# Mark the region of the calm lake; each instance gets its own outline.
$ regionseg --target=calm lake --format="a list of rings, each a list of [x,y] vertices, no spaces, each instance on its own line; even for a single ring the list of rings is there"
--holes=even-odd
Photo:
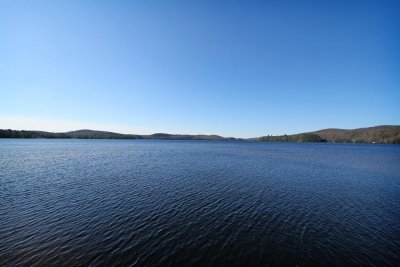
[[[0,266],[254,266],[399,266],[400,258],[400,145],[327,144],[321,143],[273,143],[213,141],[92,140],[0,139]]]

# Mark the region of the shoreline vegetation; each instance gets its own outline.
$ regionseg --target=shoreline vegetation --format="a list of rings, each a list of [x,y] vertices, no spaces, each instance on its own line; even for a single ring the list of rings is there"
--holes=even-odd
[[[266,142],[319,142],[342,143],[365,143],[388,144],[400,144],[400,126],[385,125],[366,128],[361,128],[349,130],[347,129],[326,129],[312,132],[289,135],[284,135],[276,136],[270,135],[247,139],[230,137],[224,137],[217,135],[199,135],[177,134],[157,133],[149,135],[122,134],[113,132],[89,130],[81,130],[57,133],[42,131],[20,130],[0,129],[0,138],[38,138],[61,139],[145,139],[168,140],[212,140],[231,141],[244,140]]]

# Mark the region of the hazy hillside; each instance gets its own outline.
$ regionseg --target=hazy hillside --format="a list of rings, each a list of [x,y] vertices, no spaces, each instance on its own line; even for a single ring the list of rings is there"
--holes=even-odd
[[[150,139],[154,139],[173,140],[237,140],[236,138],[230,137],[224,137],[216,135],[189,135],[173,134],[159,133],[155,133],[157,134],[147,135],[142,135],[143,138]]]
[[[80,130],[67,132],[64,134],[70,138],[89,139],[142,139],[142,136],[138,135],[124,134],[117,133],[104,131],[99,131],[84,129],[85,130]]]
[[[292,135],[272,136],[265,136],[258,138],[259,141],[282,142],[329,142],[352,143],[370,143],[393,144],[400,144],[400,126],[377,126],[375,127],[363,128],[348,130],[350,129],[326,129],[313,132]]]

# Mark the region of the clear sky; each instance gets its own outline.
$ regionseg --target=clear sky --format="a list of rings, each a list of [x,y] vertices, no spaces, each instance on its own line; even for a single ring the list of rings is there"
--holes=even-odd
[[[150,133],[154,132],[219,134],[224,136],[251,137],[269,134],[286,134],[329,128],[353,128],[387,124],[400,124],[400,1],[281,1],[60,1],[34,1],[2,0],[0,4],[0,128],[31,129],[58,131],[91,128],[128,133]]]

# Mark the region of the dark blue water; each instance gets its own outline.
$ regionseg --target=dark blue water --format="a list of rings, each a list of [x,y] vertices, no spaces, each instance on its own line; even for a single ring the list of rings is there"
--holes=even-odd
[[[108,140],[4,140],[0,141],[0,266],[254,266],[399,266],[400,258],[400,145],[320,144],[294,144],[239,142]]]

